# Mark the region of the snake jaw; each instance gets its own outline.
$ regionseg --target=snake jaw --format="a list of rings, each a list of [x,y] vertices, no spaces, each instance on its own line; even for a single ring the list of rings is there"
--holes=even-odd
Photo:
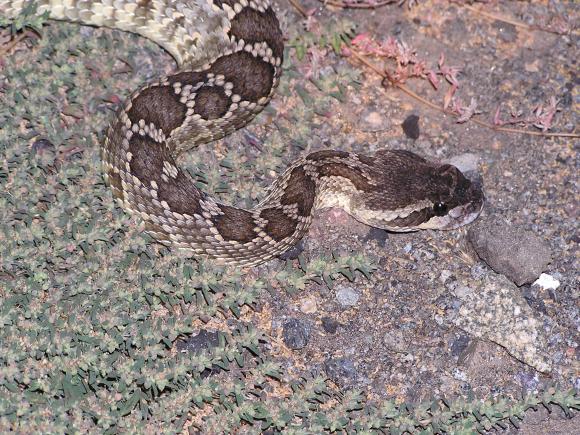
[[[478,217],[482,210],[485,200],[485,196],[480,184],[475,182],[470,182],[470,185],[463,197],[467,201],[451,209],[443,216],[435,216],[417,227],[420,229],[452,230],[471,223]]]

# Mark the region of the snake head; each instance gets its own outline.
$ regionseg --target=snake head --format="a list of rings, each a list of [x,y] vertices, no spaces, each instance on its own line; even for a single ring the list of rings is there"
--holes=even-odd
[[[452,230],[472,222],[480,215],[485,199],[481,183],[477,181],[468,179],[458,168],[449,164],[445,164],[434,169],[432,173],[433,183],[430,199],[432,204],[430,213],[426,212],[427,219],[417,227],[421,229],[431,229]]]
[[[480,213],[484,203],[484,194],[480,184],[465,177],[463,173],[454,166],[447,164],[442,165],[430,162],[408,151],[397,150],[379,152],[372,158],[359,158],[373,186],[361,195],[350,202],[350,213],[357,219],[369,225],[395,232],[406,232],[424,229],[432,229],[451,230],[470,223],[475,220]]]

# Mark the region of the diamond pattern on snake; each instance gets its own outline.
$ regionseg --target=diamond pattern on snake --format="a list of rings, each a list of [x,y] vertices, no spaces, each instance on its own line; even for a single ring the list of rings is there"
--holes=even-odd
[[[453,229],[471,222],[479,215],[485,201],[480,186],[470,181],[455,166],[434,164],[406,150],[381,150],[371,156],[334,150],[315,151],[297,160],[269,187],[266,196],[257,206],[248,210],[221,203],[196,187],[189,175],[176,165],[175,155],[196,145],[217,140],[246,125],[268,104],[281,77],[284,46],[282,32],[269,0],[37,0],[37,14],[47,12],[52,19],[113,28],[136,33],[152,40],[168,51],[177,61],[178,69],[176,73],[147,84],[135,91],[119,109],[102,145],[102,156],[105,178],[120,206],[144,220],[147,233],[163,244],[193,251],[195,255],[213,258],[225,263],[249,266],[264,262],[283,253],[293,246],[307,233],[315,210],[326,207],[341,207],[358,220],[371,226],[399,232],[427,229]],[[0,0],[0,12],[9,18],[17,16],[26,6],[25,0]]]

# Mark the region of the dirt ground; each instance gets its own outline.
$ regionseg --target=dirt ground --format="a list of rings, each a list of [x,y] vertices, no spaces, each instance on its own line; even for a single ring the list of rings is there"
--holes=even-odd
[[[578,144],[578,138],[541,137],[493,131],[470,122],[458,124],[454,118],[432,109],[393,88],[382,88],[380,77],[362,66],[361,87],[349,90],[347,101],[334,105],[331,115],[311,128],[312,147],[334,147],[338,141],[343,148],[363,152],[383,147],[405,148],[434,159],[444,160],[468,154],[477,161],[477,172],[483,178],[487,201],[482,217],[501,218],[546,240],[551,250],[552,261],[545,271],[558,278],[561,284],[553,293],[528,284],[517,289],[545,325],[548,343],[545,350],[554,365],[551,374],[543,374],[517,360],[495,343],[477,339],[448,321],[461,304],[450,289],[458,283],[472,286],[480,276],[495,273],[476,256],[466,239],[466,230],[448,233],[424,232],[409,234],[389,234],[368,228],[338,210],[322,211],[304,244],[306,257],[321,250],[364,253],[376,257],[380,266],[370,282],[342,283],[332,290],[314,285],[291,297],[282,292],[264,302],[263,327],[292,340],[293,329],[302,327],[308,337],[306,346],[298,350],[279,352],[290,373],[299,370],[323,370],[341,385],[361,388],[378,397],[394,397],[415,402],[437,395],[473,394],[479,398],[503,394],[515,397],[555,382],[567,388],[579,387],[578,368]],[[358,24],[356,34],[366,33],[379,40],[394,36],[416,50],[417,56],[434,66],[442,53],[447,65],[460,67],[458,96],[466,103],[475,98],[482,113],[478,118],[490,122],[500,103],[504,119],[511,110],[529,113],[553,96],[559,101],[552,131],[568,133],[576,131],[578,118],[577,35],[562,35],[526,29],[486,18],[451,3],[426,1],[413,8],[389,6],[373,10],[341,10],[320,8],[320,4],[310,1],[304,7],[316,9],[315,18],[324,24],[332,16],[346,17]],[[578,20],[578,6],[566,2],[512,2],[488,5],[485,10],[526,23],[538,22],[541,17],[566,16]],[[521,433],[579,433],[573,422],[548,416],[539,410],[521,426]],[[411,80],[407,85],[426,99],[442,105],[445,89],[434,91],[427,81]],[[416,140],[405,137],[401,124],[410,114],[419,116],[420,137]],[[304,24],[288,4],[279,3],[283,23],[291,29]],[[320,72],[338,67],[347,60],[331,55],[316,60]],[[299,320],[286,327],[289,318]],[[274,100],[273,106],[287,103]]]

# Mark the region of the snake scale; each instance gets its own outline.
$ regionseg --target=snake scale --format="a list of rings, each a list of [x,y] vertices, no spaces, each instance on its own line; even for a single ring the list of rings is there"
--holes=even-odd
[[[101,149],[105,178],[121,206],[143,219],[147,232],[164,244],[192,250],[196,254],[243,266],[256,265],[285,252],[299,241],[307,232],[315,210],[325,207],[342,207],[356,219],[369,225],[393,231],[412,231],[420,229],[451,229],[472,222],[482,210],[484,196],[481,187],[470,181],[454,166],[432,163],[406,150],[382,150],[371,156],[332,150],[314,151],[292,164],[270,187],[264,199],[254,209],[246,210],[221,203],[196,187],[192,179],[176,165],[175,156],[185,149],[221,138],[248,123],[270,100],[280,78],[284,47],[282,32],[269,0],[37,0],[37,14],[48,12],[50,18],[124,30],[149,38],[167,50],[176,60],[179,68],[176,73],[145,85],[133,93],[119,110],[107,133]],[[10,18],[17,16],[28,3],[23,0],[0,0],[0,13]]]

